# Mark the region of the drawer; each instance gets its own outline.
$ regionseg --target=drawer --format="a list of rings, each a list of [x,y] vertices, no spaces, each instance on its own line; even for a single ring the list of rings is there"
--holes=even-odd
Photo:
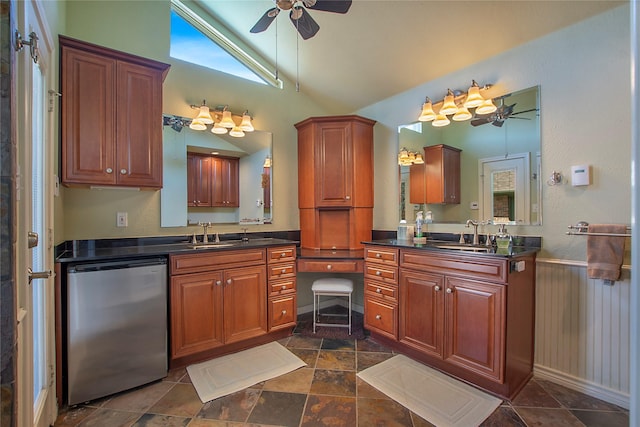
[[[241,250],[212,250],[198,253],[175,255],[170,255],[171,275],[209,271],[253,265],[257,265],[266,263],[266,253],[265,249],[245,249]]]
[[[364,261],[359,259],[358,260],[330,259],[325,260],[317,259],[304,259],[298,258],[297,263],[298,272],[326,272],[349,273],[362,273],[364,269],[363,267]]]
[[[289,261],[295,261],[296,257],[296,247],[292,245],[293,246],[267,248],[267,257],[268,263],[273,263]]]
[[[364,273],[366,277],[377,280],[381,280],[388,283],[397,284],[398,282],[398,268],[388,267],[384,265],[367,262],[365,265],[365,269]]]
[[[398,286],[391,285],[365,279],[364,284],[364,290],[365,294],[376,297],[381,298],[385,300],[391,300],[397,302],[398,296]]]
[[[270,264],[268,267],[268,280],[270,280],[288,277],[295,277],[296,272],[295,265],[294,261],[289,263],[277,264]]]
[[[437,272],[449,275],[458,275],[469,278],[475,278],[506,283],[508,279],[508,260],[503,258],[493,258],[486,256],[474,255],[467,255],[455,253],[443,253],[439,251],[415,250],[400,250],[400,267],[423,271]]]
[[[365,303],[364,324],[365,328],[369,329],[387,336],[397,341],[397,334],[398,330],[397,326],[398,322],[397,317],[397,304],[384,301],[376,298],[365,296]]]
[[[366,246],[364,250],[364,257],[366,262],[381,263],[396,266],[398,265],[398,249],[393,249],[382,247],[378,247]]]
[[[295,292],[296,288],[296,278],[294,277],[292,278],[283,279],[275,281],[270,281],[268,287],[270,296],[279,295],[288,293]]]
[[[292,294],[287,296],[271,298],[269,300],[269,329],[271,330],[295,326],[296,322],[296,294]]]

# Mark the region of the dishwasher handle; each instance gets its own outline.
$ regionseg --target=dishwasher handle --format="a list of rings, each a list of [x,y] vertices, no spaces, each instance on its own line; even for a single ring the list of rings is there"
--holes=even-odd
[[[69,273],[76,273],[94,271],[121,269],[159,265],[163,265],[167,264],[167,259],[163,257],[155,257],[151,258],[144,258],[136,259],[118,260],[102,262],[88,263],[76,264],[70,265],[67,271]]]

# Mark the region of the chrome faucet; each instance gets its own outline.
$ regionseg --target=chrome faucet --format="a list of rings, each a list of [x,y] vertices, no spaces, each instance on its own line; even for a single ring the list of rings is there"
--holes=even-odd
[[[203,239],[202,243],[206,244],[207,242],[208,244],[208,228],[212,226],[211,222],[203,223],[205,222],[201,222],[197,225],[199,225],[203,227]]]
[[[467,227],[474,226],[473,243],[475,245],[479,244],[478,229],[478,227],[479,223],[469,219],[466,223],[466,227]]]

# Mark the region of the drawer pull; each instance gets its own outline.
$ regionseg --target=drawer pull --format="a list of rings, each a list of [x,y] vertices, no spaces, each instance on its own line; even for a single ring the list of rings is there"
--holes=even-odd
[[[376,293],[381,293],[382,292],[380,288],[377,288],[376,291]]]
[[[230,285],[232,284],[232,279],[230,278],[229,279],[228,278],[226,282],[229,286]]]
[[[453,293],[453,289],[451,288],[447,288],[446,292],[449,294]]]
[[[330,264],[328,264],[326,268],[328,269],[326,270],[331,270],[332,269],[332,265]]]
[[[282,310],[281,314],[283,315],[283,316],[287,314],[287,311],[286,310]]]
[[[382,316],[379,314],[378,314],[374,317],[378,320],[381,320]]]
[[[281,271],[282,274],[285,274],[287,271],[284,267]]]
[[[381,258],[382,254],[381,256],[381,253],[376,253],[376,258]]]
[[[282,285],[281,289],[284,290],[288,289],[287,288],[287,286],[286,285]]]
[[[435,291],[437,292],[441,290],[440,286],[437,286],[437,284],[434,288]]]
[[[375,274],[377,275],[375,276],[381,276],[382,272],[381,274],[381,271],[377,270]]]

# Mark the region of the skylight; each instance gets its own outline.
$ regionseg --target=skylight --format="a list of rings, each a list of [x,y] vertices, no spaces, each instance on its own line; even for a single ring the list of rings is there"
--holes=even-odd
[[[262,84],[270,84],[277,87],[281,87],[281,82],[265,67],[218,31],[210,24],[178,0],[172,0],[170,56],[175,58],[229,74]]]

